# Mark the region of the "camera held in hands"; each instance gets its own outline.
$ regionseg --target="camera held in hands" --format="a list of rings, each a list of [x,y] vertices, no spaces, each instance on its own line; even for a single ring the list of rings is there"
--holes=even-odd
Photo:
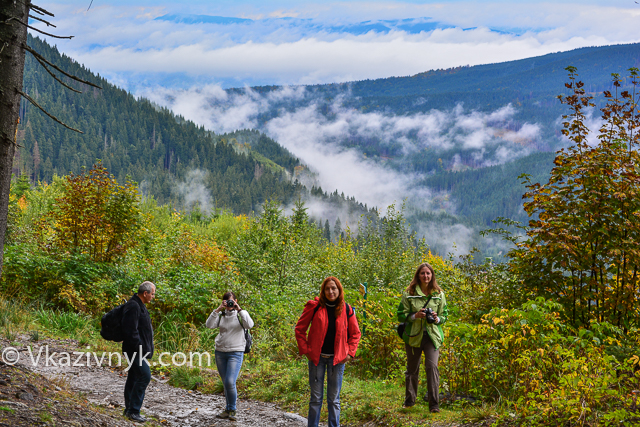
[[[435,323],[436,319],[435,320],[436,314],[431,308],[430,308],[423,309],[423,311],[426,316],[425,318],[427,322],[428,323]]]
[[[227,300],[225,302],[226,307],[233,308],[235,305],[235,301],[231,299]]]

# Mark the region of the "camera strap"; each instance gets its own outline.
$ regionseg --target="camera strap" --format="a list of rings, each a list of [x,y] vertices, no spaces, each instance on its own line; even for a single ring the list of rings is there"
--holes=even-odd
[[[424,305],[421,310],[426,308],[428,304],[432,298],[432,295],[430,295],[427,300],[425,304]]]
[[[431,295],[430,295],[427,300],[425,304],[423,306],[421,310],[425,308],[426,308],[432,297]],[[422,329],[419,334],[414,335],[410,335],[410,337],[413,337],[418,335],[423,332],[422,331]]]

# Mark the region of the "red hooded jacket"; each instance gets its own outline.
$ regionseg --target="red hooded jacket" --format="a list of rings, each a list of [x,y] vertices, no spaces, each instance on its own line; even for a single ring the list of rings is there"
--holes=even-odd
[[[296,325],[295,330],[295,334],[300,355],[306,355],[309,360],[317,366],[319,362],[321,350],[327,331],[328,323],[327,308],[320,306],[314,316],[314,310],[319,303],[319,298],[306,302],[303,312]],[[344,361],[348,355],[355,357],[356,351],[360,340],[361,334],[353,307],[349,307],[349,313],[350,317],[347,316],[347,308],[343,309],[341,314],[336,319],[336,334],[334,348],[334,366]]]

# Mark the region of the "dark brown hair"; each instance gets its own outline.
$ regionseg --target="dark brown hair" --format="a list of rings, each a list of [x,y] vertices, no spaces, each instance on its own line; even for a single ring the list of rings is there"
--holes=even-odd
[[[320,302],[319,302],[322,307],[326,307],[328,301],[325,295],[325,289],[327,284],[331,281],[335,282],[337,289],[338,287],[339,293],[338,298],[334,302],[336,305],[336,311],[335,309],[336,319],[340,315],[343,309],[344,305],[344,293],[343,288],[341,282],[337,278],[333,276],[329,276],[323,281],[321,286],[319,298]]]
[[[406,290],[410,295],[415,296],[416,294],[415,288],[420,284],[419,274],[422,269],[426,267],[431,271],[432,277],[430,281],[427,285],[427,290],[426,294],[428,295],[434,291],[442,292],[442,290],[437,283],[436,276],[433,268],[430,264],[426,263],[421,263],[418,267],[410,284],[406,289]]]
[[[223,300],[227,300],[231,298],[232,298],[235,300],[237,300],[237,298],[233,291],[229,291],[225,293],[222,298]]]

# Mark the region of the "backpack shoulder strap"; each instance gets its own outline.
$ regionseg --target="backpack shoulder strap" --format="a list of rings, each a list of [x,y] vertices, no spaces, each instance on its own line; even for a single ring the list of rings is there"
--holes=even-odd
[[[347,311],[346,321],[347,323],[347,340],[349,337],[349,319],[355,315],[355,309],[351,306],[345,301],[345,307]]]
[[[351,318],[354,314],[355,316],[355,309],[347,303],[345,302],[346,307],[347,311],[347,319]]]
[[[237,318],[244,332],[245,330],[246,332],[246,330],[243,325],[242,322],[239,312],[237,314]]]
[[[347,322],[355,313],[355,309],[347,303],[345,301],[345,304],[347,312]],[[320,307],[320,304],[318,303],[314,309],[313,311],[312,320],[315,316]]]

